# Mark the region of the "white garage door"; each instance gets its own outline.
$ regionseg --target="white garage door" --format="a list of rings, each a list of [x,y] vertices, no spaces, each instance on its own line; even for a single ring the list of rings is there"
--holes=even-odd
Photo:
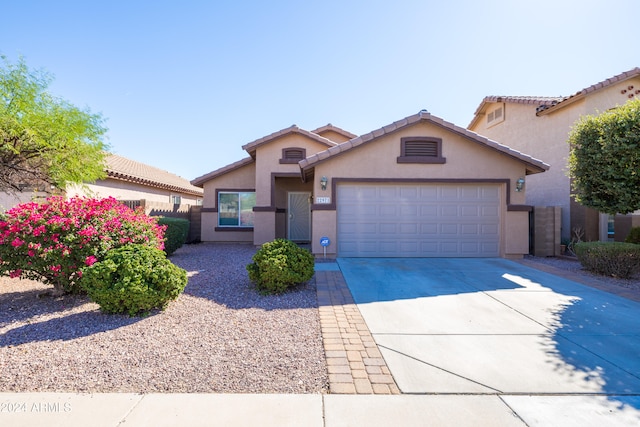
[[[337,189],[338,247],[338,256],[348,257],[499,257],[500,205],[500,186],[490,184],[378,184],[340,184]]]

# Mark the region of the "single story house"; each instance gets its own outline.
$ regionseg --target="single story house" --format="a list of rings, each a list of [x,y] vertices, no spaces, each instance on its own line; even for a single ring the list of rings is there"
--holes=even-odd
[[[580,90],[568,96],[549,97],[537,96],[486,96],[476,110],[468,129],[541,159],[552,166],[550,172],[533,176],[527,180],[526,204],[542,207],[553,206],[561,208],[561,234],[564,239],[576,238],[575,234],[583,233],[582,240],[591,241],[624,240],[632,226],[640,226],[640,210],[633,215],[618,215],[614,217],[580,205],[571,197],[571,183],[567,171],[567,161],[570,151],[568,137],[573,126],[583,115],[595,115],[616,107],[640,95],[640,68],[636,67]]]
[[[154,214],[153,209],[159,215],[163,211],[172,211],[202,205],[203,193],[202,188],[194,186],[186,179],[164,170],[114,154],[109,153],[105,158],[105,167],[106,177],[93,183],[86,183],[82,185],[72,185],[67,188],[66,193],[67,197],[80,196],[99,197],[97,198],[111,197],[133,203],[138,202],[145,206],[147,213]]]
[[[331,124],[312,131],[292,126],[244,145],[248,157],[194,179],[191,184],[204,188],[201,235],[202,241],[264,243],[280,237],[311,244],[312,253],[346,257],[521,257],[529,251],[529,206],[525,205],[526,186],[522,186],[525,176],[546,171],[550,167],[541,161],[432,115],[425,110],[358,137]]]

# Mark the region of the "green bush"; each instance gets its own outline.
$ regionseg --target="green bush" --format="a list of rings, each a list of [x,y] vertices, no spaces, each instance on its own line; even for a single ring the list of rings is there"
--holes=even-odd
[[[83,269],[82,284],[90,298],[99,305],[104,312],[111,313],[127,313],[132,316],[147,312],[152,309],[157,308],[164,309],[170,301],[176,299],[184,289],[187,283],[187,276],[186,271],[176,266],[169,261],[162,250],[143,245],[130,244],[108,252],[104,259]]]
[[[188,220],[179,218],[162,217],[158,219],[158,225],[166,225],[165,236],[165,245],[164,249],[167,256],[171,255],[187,241],[190,223]]]
[[[625,240],[626,243],[640,244],[640,227],[632,227],[628,235]]]
[[[306,282],[311,279],[314,273],[314,257],[308,250],[298,247],[294,242],[284,239],[277,239],[263,245],[252,258],[254,262],[246,266],[250,279],[261,292],[271,294],[281,293],[298,284]]]
[[[626,279],[632,277],[636,272],[640,272],[640,246],[634,244],[618,242],[583,242],[575,244],[575,252],[578,259],[585,269],[598,274]]]

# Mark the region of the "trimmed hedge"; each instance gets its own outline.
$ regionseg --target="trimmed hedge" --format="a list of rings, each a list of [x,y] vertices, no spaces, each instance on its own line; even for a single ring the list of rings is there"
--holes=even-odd
[[[578,259],[584,268],[595,273],[603,275],[627,279],[633,276],[635,273],[640,272],[640,245],[618,242],[583,242],[575,244],[575,252]]]
[[[632,227],[628,235],[625,240],[626,243],[640,244],[640,227]]]
[[[157,308],[164,309],[170,301],[176,299],[184,289],[188,281],[186,271],[176,266],[169,261],[162,250],[143,245],[131,244],[109,251],[103,260],[83,269],[82,285],[91,299],[98,304],[105,313],[127,313],[132,316],[146,313],[152,309]]]
[[[169,256],[186,243],[188,236],[190,223],[188,220],[180,218],[162,217],[158,219],[158,225],[166,225],[165,236],[165,245],[164,250],[168,257]]]
[[[314,276],[314,257],[308,250],[301,248],[291,241],[284,239],[276,239],[263,245],[252,258],[254,262],[246,266],[250,279],[260,291],[266,294],[276,294],[285,292],[289,288],[308,281]]]

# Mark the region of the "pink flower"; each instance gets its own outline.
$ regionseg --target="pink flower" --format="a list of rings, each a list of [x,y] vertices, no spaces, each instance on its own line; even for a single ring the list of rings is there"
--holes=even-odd
[[[18,269],[18,270],[11,271],[9,275],[11,279],[12,278],[16,278],[21,276],[22,270]]]
[[[97,263],[97,258],[94,256],[93,255],[86,257],[85,262],[85,263],[88,267],[89,266],[93,265],[96,261]]]
[[[14,247],[20,247],[25,242],[18,237],[17,237],[12,241],[11,245]]]

